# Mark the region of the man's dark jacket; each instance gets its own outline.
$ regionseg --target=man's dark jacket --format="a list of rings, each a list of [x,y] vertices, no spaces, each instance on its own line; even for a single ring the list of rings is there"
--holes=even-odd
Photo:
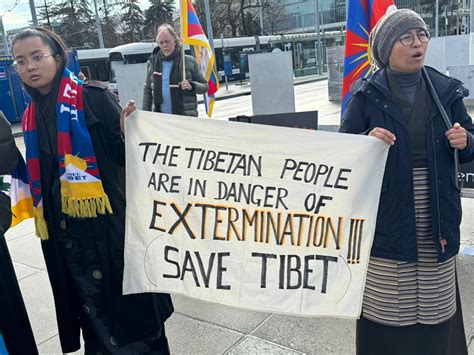
[[[376,229],[371,255],[399,261],[415,262],[418,258],[415,220],[412,163],[406,119],[402,115],[388,86],[385,69],[376,72],[370,80],[361,80],[353,86],[353,95],[344,112],[340,132],[366,134],[376,127],[386,128],[396,136],[396,143],[390,147],[385,170],[377,218]],[[430,206],[434,244],[438,252],[438,260],[442,262],[458,253],[460,244],[461,201],[459,187],[456,180],[454,155],[445,134],[448,129],[433,100],[428,114],[426,130],[426,137],[419,137],[426,140],[427,161],[429,174]],[[446,76],[429,67],[425,67],[441,102],[453,124],[457,122],[468,131],[468,143],[466,148],[459,152],[460,163],[468,162],[474,158],[473,132],[474,127],[463,103],[463,98],[469,94],[460,81]],[[443,251],[438,240],[445,239],[447,244]]]

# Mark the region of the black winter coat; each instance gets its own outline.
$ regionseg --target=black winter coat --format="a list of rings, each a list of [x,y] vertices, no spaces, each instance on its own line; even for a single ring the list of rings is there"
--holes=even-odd
[[[367,133],[376,127],[386,128],[396,136],[396,143],[390,147],[385,170],[379,206],[374,240],[371,255],[399,261],[414,262],[418,259],[414,206],[412,163],[407,124],[402,115],[389,88],[384,69],[376,72],[370,80],[360,80],[353,89],[353,95],[344,112],[340,132],[353,133]],[[448,130],[433,100],[432,109],[427,114],[426,137],[419,137],[426,141],[427,158],[429,175],[430,197],[430,206],[434,244],[438,252],[438,260],[442,262],[457,254],[460,246],[460,233],[461,211],[460,192],[456,182],[454,156],[444,132]],[[474,144],[473,139],[474,127],[463,103],[463,98],[469,94],[460,81],[446,76],[429,67],[425,67],[439,97],[452,123],[459,122],[468,132],[468,143],[466,148],[458,153],[461,163],[471,161],[474,157]],[[444,251],[440,246],[439,239],[445,239],[447,243]]]
[[[7,350],[10,354],[29,355],[33,355],[38,353],[31,327],[15,273],[13,265],[5,239],[4,234],[10,226],[11,222],[11,209],[10,198],[5,194],[0,191],[0,332],[3,336]],[[0,184],[4,183],[1,175],[12,173],[18,161],[18,157],[19,153],[16,147],[12,134],[10,126],[0,111]]]
[[[57,146],[55,116],[46,114],[43,118],[38,112],[38,126],[41,172],[45,218],[48,224],[49,240],[41,242],[54,295],[62,352],[73,352],[80,348],[80,327],[83,331],[86,353],[155,354],[153,344],[164,331],[164,321],[174,312],[170,296],[166,294],[150,294],[122,295],[122,285],[124,261],[125,207],[125,145],[120,132],[119,119],[121,109],[115,98],[106,88],[92,83],[84,87],[84,107],[86,121],[97,160],[104,189],[111,203],[113,214],[89,219],[66,218],[61,212],[59,175],[56,156]]]

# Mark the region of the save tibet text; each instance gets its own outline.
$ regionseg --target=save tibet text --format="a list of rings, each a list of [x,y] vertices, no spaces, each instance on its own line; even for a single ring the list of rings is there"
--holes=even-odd
[[[338,263],[338,257],[315,254],[302,256],[268,253],[252,252],[251,257],[260,262],[260,289],[275,287],[291,290],[303,289],[316,290],[323,294],[327,293],[328,285],[328,278],[330,263]],[[172,266],[170,272],[163,272],[162,278],[184,280],[187,276],[192,277],[196,287],[208,288],[213,286],[218,290],[232,290],[232,285],[224,281],[223,274],[229,270],[225,262],[230,256],[230,252],[211,252],[207,258],[202,256],[198,251],[183,250],[184,257],[181,262],[178,256],[180,249],[170,245],[164,245],[164,261]],[[268,281],[275,279],[275,275],[269,275],[269,266],[273,263],[278,263],[277,283]],[[322,269],[320,273],[314,273],[318,267]],[[316,287],[315,279],[317,279],[320,286]],[[211,279],[215,282],[215,286],[211,284]],[[214,273],[215,277],[211,277]]]
[[[312,253],[304,255],[252,252],[250,257],[260,264],[259,280],[261,289],[273,287],[290,290],[303,289],[314,290],[323,294],[328,293],[328,270],[340,262],[337,257],[314,252],[314,247],[325,249],[341,249],[343,217],[335,218],[307,214],[273,212],[268,210],[255,210],[251,212],[243,209],[198,203],[188,203],[184,206],[180,206],[175,202],[165,202],[155,200],[149,229],[167,233],[172,238],[180,236],[195,241],[210,239],[216,242],[227,242],[234,241],[245,242],[285,244],[304,247],[311,247]],[[225,282],[227,278],[223,277],[229,266],[226,262],[231,255],[230,251],[202,253],[189,247],[182,250],[175,246],[181,244],[168,245],[164,244],[163,259],[169,267],[162,275],[163,278],[181,280],[191,278],[197,287],[213,288],[223,290],[230,290],[232,285]],[[349,238],[356,251],[363,232],[364,219],[350,219],[351,228]],[[170,221],[170,218],[163,218],[164,209],[172,209],[175,215],[170,226],[165,228],[161,223],[165,220]],[[270,265],[277,266],[278,273],[269,275]],[[276,277],[279,282],[268,282]],[[206,234],[207,226],[210,230],[210,235]],[[180,229],[184,229],[185,233],[180,233]]]

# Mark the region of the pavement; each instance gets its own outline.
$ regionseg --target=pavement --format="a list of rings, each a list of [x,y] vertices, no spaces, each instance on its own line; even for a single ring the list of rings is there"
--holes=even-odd
[[[181,296],[172,295],[176,311],[166,323],[166,330],[172,354],[339,354],[348,355],[355,354],[355,321],[342,319],[296,317],[277,314],[252,312],[199,301]],[[53,300],[39,239],[35,237],[33,224],[31,219],[8,231],[6,238],[29,315],[40,354],[56,355],[61,354],[55,317]],[[474,224],[470,218],[474,215],[474,199],[463,198],[462,247],[457,262],[466,334],[469,347],[469,355],[474,355],[474,256],[468,254],[474,254]],[[318,110],[319,125],[324,128],[333,127],[339,123],[340,111],[340,103],[328,101],[327,79],[323,77],[314,76],[305,80],[299,78],[295,80],[296,111]],[[224,119],[238,115],[252,115],[252,104],[248,85],[231,84],[226,92],[224,84],[219,93],[220,99],[215,103],[213,119]],[[24,144],[19,136],[16,143],[24,153]],[[204,107],[200,105],[199,110],[200,116],[204,118]],[[21,135],[18,124],[13,126],[15,133]],[[75,354],[84,354],[82,349]]]

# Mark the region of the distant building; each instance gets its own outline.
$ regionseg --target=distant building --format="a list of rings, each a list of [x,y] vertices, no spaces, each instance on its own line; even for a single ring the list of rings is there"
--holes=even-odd
[[[1,22],[0,24],[0,55],[4,55],[11,54],[11,44],[14,37],[18,32],[29,27],[25,27],[12,30],[5,31],[5,36],[8,48],[9,53],[5,50],[5,46],[3,42],[4,35],[3,37],[2,33]]]
[[[304,32],[315,32],[316,16],[316,0],[305,0],[301,1],[295,0],[283,0],[282,2],[285,6],[287,14],[282,24],[282,28],[285,28],[287,32],[299,33]],[[320,27],[323,31],[332,30],[338,30],[345,29],[346,11],[346,0],[319,0],[320,23]]]
[[[445,1],[440,1],[438,30],[439,36],[465,34],[469,33],[470,15],[470,0],[452,0],[447,5]],[[286,15],[281,24],[281,31],[289,33],[314,32],[315,26],[316,0],[282,0],[281,2],[285,7],[286,11]],[[320,24],[321,31],[327,31],[345,29],[346,11],[346,0],[319,0]],[[431,0],[396,0],[395,2],[398,8],[408,8],[414,10],[422,16],[427,24],[431,33],[434,35],[435,31],[435,1]]]
[[[316,33],[316,0],[279,0],[284,7],[283,15],[280,21],[277,33],[281,34],[279,42],[284,43],[284,48],[293,50],[294,54],[295,75],[305,75],[309,73],[326,72],[330,70],[339,70],[343,68],[342,57],[336,60],[335,57],[329,58],[333,69],[329,68],[327,49],[332,47],[343,46],[345,42],[347,0],[319,0],[319,19],[320,37]],[[471,0],[451,0],[449,1],[439,1],[438,16],[438,36],[448,36],[470,34],[470,12]],[[425,21],[432,35],[435,36],[436,2],[432,0],[394,0],[398,8],[409,8],[420,14]],[[321,63],[317,63],[317,51],[321,51]]]
[[[6,31],[7,36],[7,40],[11,49],[11,44],[16,34],[25,29],[30,28],[29,26],[25,26],[25,27],[15,29]]]

